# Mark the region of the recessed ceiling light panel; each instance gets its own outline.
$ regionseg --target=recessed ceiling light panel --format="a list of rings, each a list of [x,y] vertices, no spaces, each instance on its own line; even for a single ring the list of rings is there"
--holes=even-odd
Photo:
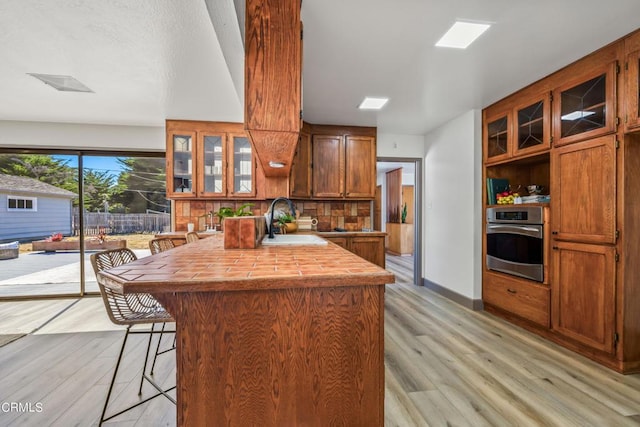
[[[467,22],[457,21],[435,45],[439,47],[446,47],[462,49],[466,48],[491,26],[488,24]]]
[[[80,92],[93,92],[92,90],[80,82],[72,76],[62,75],[39,74],[33,73],[27,73],[59,91]]]
[[[365,97],[358,107],[360,109],[371,109],[378,110],[382,108],[387,102],[390,98],[382,97]]]

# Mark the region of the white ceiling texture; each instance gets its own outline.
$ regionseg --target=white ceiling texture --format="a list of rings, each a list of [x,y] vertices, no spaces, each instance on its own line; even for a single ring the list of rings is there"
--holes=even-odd
[[[304,119],[313,123],[377,126],[380,133],[423,134],[472,109],[480,109],[518,89],[639,28],[640,0],[304,0],[302,8],[304,27]],[[163,126],[165,118],[242,122],[243,118],[242,69],[242,43],[235,8],[243,3],[239,0],[0,0],[0,120],[11,120]],[[466,50],[436,48],[434,44],[456,19],[493,23],[492,27]],[[90,88],[94,93],[58,92],[26,73],[71,75]],[[390,97],[388,104],[379,112],[362,112],[356,108],[365,95]]]

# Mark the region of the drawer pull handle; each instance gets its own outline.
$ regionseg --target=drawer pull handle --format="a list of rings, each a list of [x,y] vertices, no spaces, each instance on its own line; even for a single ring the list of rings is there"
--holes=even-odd
[[[517,292],[516,290],[508,288],[507,291],[508,292],[512,294],[516,294]]]

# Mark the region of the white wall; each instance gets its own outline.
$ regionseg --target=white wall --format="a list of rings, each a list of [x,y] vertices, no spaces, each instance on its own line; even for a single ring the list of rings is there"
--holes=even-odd
[[[423,158],[425,153],[425,140],[423,135],[410,135],[400,134],[378,133],[376,138],[377,142],[377,157],[384,157],[409,158]]]
[[[481,111],[472,110],[425,135],[424,193],[423,264],[423,277],[432,282],[470,299],[481,299],[481,229],[482,225],[481,204]]]
[[[0,147],[41,148],[96,149],[100,150],[147,151],[155,151],[164,152],[166,148],[164,126],[130,126],[35,122],[9,121],[0,121]]]

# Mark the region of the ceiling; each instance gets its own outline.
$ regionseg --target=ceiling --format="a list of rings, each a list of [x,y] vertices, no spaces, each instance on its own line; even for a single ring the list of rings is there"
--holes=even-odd
[[[304,116],[311,123],[377,126],[380,133],[423,134],[469,110],[481,108],[638,28],[639,0],[396,0],[304,0],[302,8],[304,27]],[[14,120],[163,126],[165,118],[224,121],[243,121],[242,68],[242,45],[237,17],[227,11],[234,8],[234,0],[55,0],[0,0],[0,58],[0,120]],[[435,48],[434,44],[456,19],[494,23],[492,27],[466,50]],[[94,93],[58,92],[26,73],[73,75]],[[365,95],[390,97],[388,104],[379,112],[363,112],[355,108]]]

